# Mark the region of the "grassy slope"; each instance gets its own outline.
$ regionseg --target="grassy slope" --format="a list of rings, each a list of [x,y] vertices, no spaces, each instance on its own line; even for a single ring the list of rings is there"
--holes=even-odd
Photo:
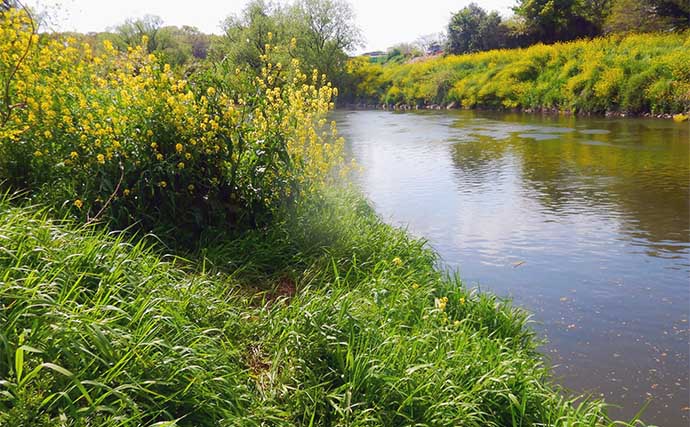
[[[468,292],[457,279],[445,278],[432,267],[436,256],[403,232],[384,225],[356,195],[313,202],[277,225],[229,241],[218,237],[185,258],[163,256],[152,246],[101,231],[57,224],[35,209],[12,207],[7,200],[0,200],[0,425],[139,425],[178,419],[178,425],[347,425],[492,426],[523,425],[606,425],[603,404],[596,402],[573,407],[550,382],[548,370],[540,362],[533,335],[526,327],[526,315],[489,295]]]
[[[455,103],[464,107],[553,109],[599,113],[610,111],[637,113],[676,113],[690,110],[690,32],[676,34],[652,34],[616,36],[549,45],[536,45],[525,49],[499,50],[463,55],[441,57],[425,61],[402,64],[380,65],[362,63],[351,73],[354,89],[350,96],[368,101],[414,105]]]

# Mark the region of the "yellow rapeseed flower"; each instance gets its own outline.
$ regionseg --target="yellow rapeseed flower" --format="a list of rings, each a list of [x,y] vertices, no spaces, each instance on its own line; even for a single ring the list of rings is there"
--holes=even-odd
[[[185,165],[183,162],[179,162],[177,165],[177,168],[180,169],[184,169]]]
[[[161,181],[160,180],[159,185],[162,188],[166,188],[167,186],[167,182],[165,181]]]
[[[400,257],[396,257],[392,259],[392,263],[396,266],[402,266],[403,262]]]
[[[34,153],[34,156],[37,157],[41,157],[43,154],[40,150],[36,150]]]
[[[78,153],[76,151],[72,151],[70,154],[70,156],[73,160],[74,159],[78,158]]]
[[[98,154],[97,157],[97,162],[100,164],[104,164],[105,162],[105,156],[102,154]]]
[[[191,185],[188,185],[187,189],[191,192],[192,191],[194,191],[195,187],[193,184],[189,184]]]
[[[181,153],[182,152],[184,148],[182,144],[181,143],[177,143],[175,147],[176,151],[179,153]]]
[[[156,159],[159,161],[162,161],[164,157],[161,153],[159,153],[156,155]]]
[[[130,195],[130,190],[126,188],[126,189],[123,190],[123,196],[127,197],[128,196]]]
[[[192,158],[192,154],[190,153],[186,153],[185,156],[186,159],[188,160]]]
[[[442,297],[440,298],[436,298],[435,301],[435,305],[441,312],[445,311],[448,302],[448,298],[446,297]]]
[[[78,199],[76,199],[73,204],[79,209],[81,209],[83,205],[83,204],[82,200]]]

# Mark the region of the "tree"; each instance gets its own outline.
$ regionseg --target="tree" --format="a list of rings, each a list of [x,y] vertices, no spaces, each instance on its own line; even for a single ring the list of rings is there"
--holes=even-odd
[[[194,58],[199,59],[206,59],[210,44],[210,37],[207,35],[202,33],[195,27],[187,26],[183,26],[180,31],[186,43],[191,46],[191,52]]]
[[[147,47],[149,52],[153,52],[161,48],[161,41],[159,38],[159,32],[163,25],[163,21],[160,17],[153,15],[146,15],[140,18],[127,20],[122,24],[116,27],[115,31],[118,35],[123,43],[128,46],[132,46],[140,44],[145,35],[147,38]]]
[[[298,0],[292,10],[293,23],[292,30],[296,30],[297,48],[298,56],[306,66],[319,70],[333,80],[337,79],[342,72],[348,57],[347,52],[351,51],[360,45],[362,40],[361,30],[356,26],[354,12],[352,6],[345,0]]]
[[[588,7],[596,4],[591,0],[520,0],[518,5],[514,9],[515,13],[523,18],[536,40],[549,43],[551,42],[571,40],[586,36],[594,36],[599,33],[595,19],[588,15],[594,7]]]
[[[488,50],[500,47],[503,45],[505,34],[505,29],[502,24],[500,15],[496,12],[487,13],[485,10],[474,3],[470,3],[467,7],[465,7],[453,15],[448,25],[448,49],[449,53],[458,54],[479,51]]]
[[[682,30],[690,27],[690,3],[686,0],[614,0],[610,14],[605,21],[605,28],[607,32],[643,32],[669,30]]]
[[[666,29],[673,30],[684,30],[690,28],[690,0],[650,0],[650,2],[655,14],[664,22]]]
[[[261,0],[252,0],[239,15],[232,15],[225,19],[223,27],[225,33],[220,43],[212,47],[213,55],[215,60],[227,59],[236,64],[246,64],[255,69],[260,68],[262,63],[260,57],[266,53],[266,44],[285,44],[289,37],[285,29],[286,13],[279,5]]]
[[[357,47],[361,41],[361,34],[354,21],[354,13],[352,7],[344,0],[299,0],[288,7],[262,0],[252,0],[240,15],[234,15],[227,18],[224,24],[225,34],[220,43],[215,43],[211,48],[211,58],[216,61],[226,60],[238,66],[248,65],[257,71],[262,65],[261,57],[266,54],[266,45],[271,44],[271,58],[274,62],[298,58],[305,73],[315,69],[327,76],[334,84],[342,76],[348,56],[347,52]]]

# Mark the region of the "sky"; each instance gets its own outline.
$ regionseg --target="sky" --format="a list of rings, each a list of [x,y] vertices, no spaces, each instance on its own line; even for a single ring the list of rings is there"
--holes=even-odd
[[[220,22],[229,15],[240,13],[248,0],[46,0],[25,0],[26,4],[48,12],[52,19],[51,29],[63,31],[98,32],[116,26],[131,17],[138,17],[148,14],[160,16],[166,25],[192,25],[207,33],[220,33]],[[384,49],[401,42],[413,42],[420,36],[443,31],[447,24],[452,13],[469,4],[472,0],[350,0],[355,11],[357,23],[365,37],[365,44],[356,53]],[[478,4],[488,10],[496,10],[505,16],[511,14],[511,8],[518,0],[473,0]]]

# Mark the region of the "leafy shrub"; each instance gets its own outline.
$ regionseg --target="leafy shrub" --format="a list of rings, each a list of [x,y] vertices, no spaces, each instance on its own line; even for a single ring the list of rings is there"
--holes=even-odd
[[[263,66],[258,76],[237,68],[214,80],[194,77],[189,83],[145,50],[146,42],[121,54],[106,40],[102,54],[95,54],[91,46],[69,39],[33,36],[29,18],[18,10],[1,14],[3,68],[17,68],[13,76],[3,69],[1,87],[9,83],[11,99],[3,101],[4,110],[15,104],[0,131],[0,175],[11,187],[58,205],[69,206],[73,214],[88,220],[100,215],[123,227],[139,221],[147,228],[163,224],[193,231],[210,223],[256,223],[292,199],[298,191],[309,191],[327,180],[332,166],[338,161],[342,144],[322,117],[332,106],[331,99],[337,92],[315,70],[310,77],[300,72],[298,60],[287,64],[271,63],[269,55],[262,56]],[[18,52],[28,52],[23,63]]]

